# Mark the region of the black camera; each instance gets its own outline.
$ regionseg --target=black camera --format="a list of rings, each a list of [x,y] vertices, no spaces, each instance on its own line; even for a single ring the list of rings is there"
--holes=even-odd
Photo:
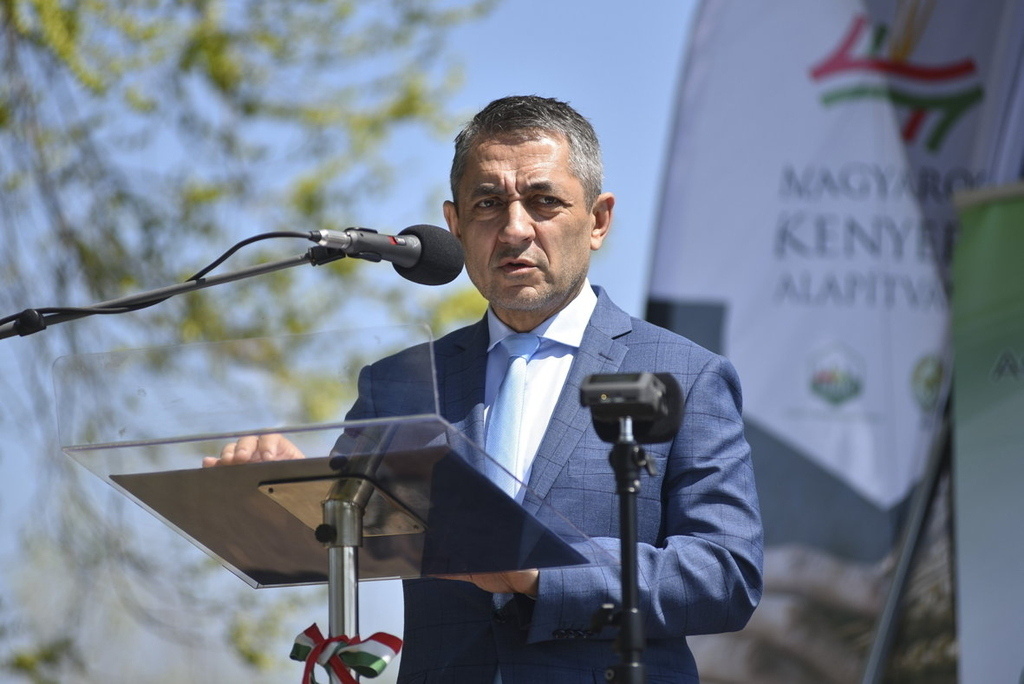
[[[617,422],[618,418],[628,416],[636,420],[653,420],[667,414],[667,408],[665,402],[665,385],[654,373],[644,372],[627,374],[598,374],[587,377],[581,386],[580,395],[582,405],[591,407],[592,414],[596,420]]]
[[[586,377],[580,388],[580,404],[591,408],[593,424],[600,438],[607,442],[616,442],[619,438],[620,418],[631,417],[633,433],[639,443],[671,442],[680,426],[682,417],[682,394],[678,383],[671,374],[642,372],[618,374],[597,374]]]

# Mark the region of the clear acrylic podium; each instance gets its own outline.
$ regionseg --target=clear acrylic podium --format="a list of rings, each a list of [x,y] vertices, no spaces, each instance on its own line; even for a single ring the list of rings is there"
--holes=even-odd
[[[329,583],[330,636],[355,634],[358,627],[356,581],[615,562],[549,506],[530,514],[481,474],[488,457],[480,447],[439,416],[429,333],[421,328],[389,327],[65,357],[57,361],[54,372],[61,446],[68,455],[195,544],[254,588]],[[366,365],[410,347],[397,361],[407,415],[353,421],[342,418],[357,396],[359,371]],[[202,469],[201,461],[242,436],[280,432],[297,445],[307,458]]]

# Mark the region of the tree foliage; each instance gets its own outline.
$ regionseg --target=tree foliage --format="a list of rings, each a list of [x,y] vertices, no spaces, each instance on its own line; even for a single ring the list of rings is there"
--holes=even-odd
[[[448,29],[485,13],[492,2],[309,0],[0,0],[0,315],[38,306],[87,304],[182,280],[238,239],[271,230],[308,230],[358,225],[361,208],[386,196],[392,175],[386,147],[395,135],[412,129],[446,134],[452,119],[441,103],[457,84],[457,73],[443,50]],[[234,610],[235,600],[198,590],[196,568],[168,567],[146,555],[128,528],[110,524],[110,502],[83,491],[83,476],[56,447],[49,374],[51,361],[60,354],[321,329],[356,316],[339,296],[323,300],[319,293],[354,290],[366,273],[344,259],[311,273],[295,269],[166,302],[150,310],[99,322],[94,319],[58,326],[28,338],[1,341],[0,428],[47,494],[25,534],[21,580],[29,593],[48,581],[47,610],[35,612],[41,598],[6,600],[0,609],[1,666],[32,681],[48,681],[72,671],[83,682],[97,677],[83,648],[84,617],[100,593],[84,590],[112,571],[122,587],[112,598],[131,625],[165,633],[160,637],[191,644],[196,637],[187,626],[171,626],[151,609],[171,589],[185,605],[221,616]],[[380,322],[418,320],[442,329],[479,312],[482,302],[474,293],[430,297],[401,286],[383,285],[377,306]],[[248,623],[264,624],[265,615],[241,619],[236,611],[232,630],[239,655],[255,667],[262,664]],[[279,244],[243,252],[236,258],[250,262],[282,255]],[[287,359],[252,359],[287,374]],[[42,614],[63,616],[62,624],[47,624]],[[321,396],[326,388],[309,383]]]

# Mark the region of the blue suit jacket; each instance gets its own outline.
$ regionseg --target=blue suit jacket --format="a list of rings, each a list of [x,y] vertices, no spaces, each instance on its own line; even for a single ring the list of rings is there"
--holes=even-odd
[[[732,364],[685,338],[625,314],[597,287],[598,301],[532,466],[524,507],[542,519],[541,500],[618,558],[618,506],[614,475],[608,460],[610,445],[597,438],[588,408],[580,406],[579,389],[583,379],[594,373],[670,372],[680,383],[685,401],[682,426],[673,442],[644,447],[657,468],[656,477],[643,476],[638,500],[639,572],[647,645],[643,655],[649,682],[697,682],[696,668],[685,635],[737,630],[745,625],[761,595],[762,533],[749,448],[743,436],[740,387]],[[500,666],[503,684],[560,684],[604,682],[604,670],[619,659],[610,646],[615,630],[590,633],[591,616],[602,603],[620,601],[619,568],[588,566],[541,570],[538,597],[492,595],[464,582],[425,578],[405,582],[405,640],[399,682],[414,683],[493,684],[496,663]],[[484,443],[484,384],[488,337],[485,319],[435,341],[434,351],[441,415],[478,445]],[[365,368],[360,379],[360,396],[349,418],[398,416],[424,412],[407,385],[409,364],[423,363],[414,352],[405,352]]]

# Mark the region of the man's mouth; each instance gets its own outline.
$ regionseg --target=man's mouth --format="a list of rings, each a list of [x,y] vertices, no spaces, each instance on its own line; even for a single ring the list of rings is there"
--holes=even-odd
[[[511,275],[513,275],[525,272],[536,267],[534,263],[524,260],[519,260],[508,260],[503,262],[499,265],[499,269],[505,273]]]

